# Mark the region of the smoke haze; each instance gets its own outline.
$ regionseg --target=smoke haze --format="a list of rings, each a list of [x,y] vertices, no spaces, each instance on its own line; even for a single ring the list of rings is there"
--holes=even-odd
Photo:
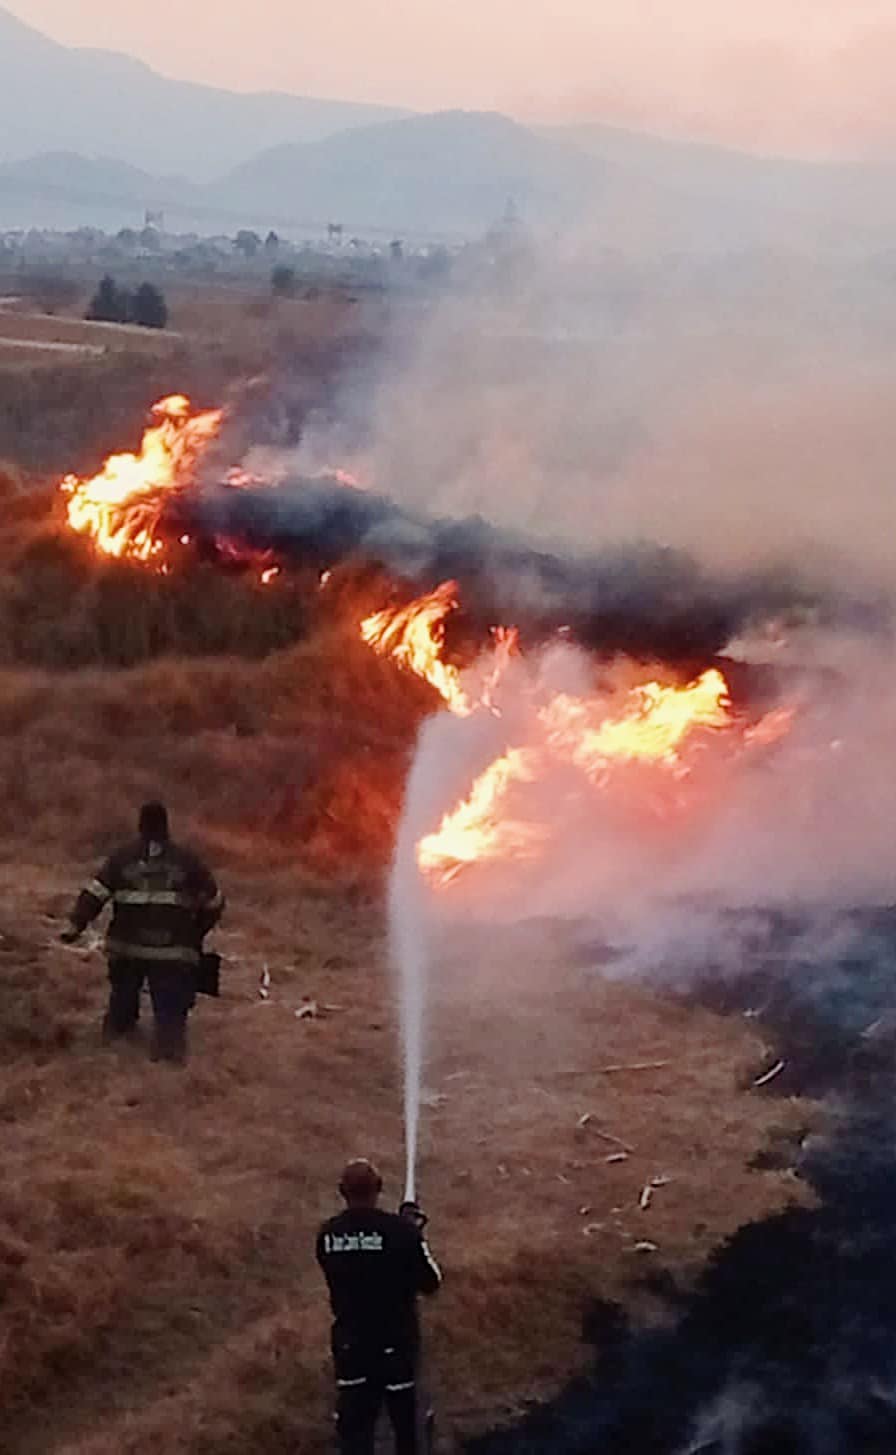
[[[522,281],[509,299],[455,294],[432,313],[420,336],[396,338],[389,365],[349,386],[335,416],[312,421],[297,464],[347,463],[365,481],[414,511],[458,517],[476,515],[543,542],[594,551],[643,541],[684,551],[711,569],[778,570],[890,591],[894,562],[896,499],[888,481],[896,451],[896,424],[890,402],[890,353],[896,338],[896,295],[882,277],[861,269],[744,256],[711,262],[606,258],[602,269],[586,262],[587,243],[576,253],[526,261]]]
[[[459,106],[497,108],[537,119],[590,119],[692,136],[751,149],[817,155],[892,154],[896,142],[890,86],[896,37],[891,6],[883,0],[858,0],[848,6],[833,0],[777,5],[765,0],[746,8],[700,0],[665,1],[634,7],[619,0],[570,0],[561,10],[533,0],[524,5],[501,0],[445,6],[429,0],[402,8],[399,24],[383,26],[379,9],[352,1],[337,10],[306,6],[299,28],[287,0],[261,0],[252,12],[226,11],[203,0],[185,11],[172,0],[160,0],[152,8],[124,7],[102,0],[12,0],[15,14],[67,44],[100,46],[133,52],[167,74],[243,89],[272,89],[412,106],[425,110]]]

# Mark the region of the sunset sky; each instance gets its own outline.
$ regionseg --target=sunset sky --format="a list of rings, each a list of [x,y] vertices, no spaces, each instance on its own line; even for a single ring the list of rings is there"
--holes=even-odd
[[[896,3],[892,0],[641,0],[320,0],[146,0],[0,0],[19,17],[62,42],[129,51],[167,74],[239,89],[273,89],[434,109],[454,106],[501,109],[526,120],[603,120],[773,151],[818,155],[896,154],[896,110],[890,102],[896,63]]]

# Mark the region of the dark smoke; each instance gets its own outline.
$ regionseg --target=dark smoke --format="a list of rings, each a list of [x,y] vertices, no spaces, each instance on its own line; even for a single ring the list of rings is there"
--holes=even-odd
[[[637,1334],[614,1306],[597,1306],[586,1321],[586,1334],[598,1347],[592,1372],[516,1427],[470,1442],[467,1455],[883,1455],[896,1449],[896,1133],[893,1122],[896,991],[892,970],[896,948],[896,913],[865,911],[810,925],[777,914],[753,919],[754,955],[744,979],[728,989],[728,1009],[758,1004],[787,1070],[774,1086],[787,1091],[839,1089],[842,1109],[833,1135],[807,1141],[797,1169],[818,1194],[818,1207],[792,1209],[742,1228],[717,1251],[692,1292],[682,1295],[665,1279],[670,1318],[665,1328]],[[806,947],[832,936],[837,949],[811,964]],[[654,1273],[651,1285],[662,1289],[665,1281]]]
[[[477,517],[450,519],[413,514],[382,495],[352,488],[326,477],[258,487],[213,486],[179,496],[168,510],[171,528],[210,543],[221,539],[253,552],[270,552],[283,562],[332,568],[350,559],[382,567],[418,594],[448,579],[458,580],[465,614],[482,625],[514,624],[535,640],[567,627],[582,644],[600,651],[621,651],[635,657],[661,656],[671,660],[703,659],[720,652],[736,635],[774,620],[860,620],[864,626],[883,618],[879,608],[796,583],[782,572],[724,578],[708,574],[686,552],[640,543],[579,557],[544,550]]]

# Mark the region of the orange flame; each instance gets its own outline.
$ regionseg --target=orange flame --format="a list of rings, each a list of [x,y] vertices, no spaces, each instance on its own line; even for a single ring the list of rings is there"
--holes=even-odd
[[[664,686],[655,681],[634,688],[622,713],[616,717],[603,716],[605,709],[599,701],[559,695],[540,714],[553,748],[565,754],[590,777],[602,779],[611,760],[638,760],[677,766],[682,747],[698,729],[720,730],[732,725],[728,684],[720,671],[711,668],[684,687]]]
[[[158,422],[145,431],[139,453],[125,453],[108,457],[100,474],[85,480],[69,474],[60,487],[69,496],[67,515],[71,529],[91,537],[99,551],[110,556],[151,560],[165,548],[156,534],[166,492],[188,483],[202,454],[220,430],[224,411],[212,410],[194,414],[189,399],[182,395],[173,395],[158,402],[151,411]]]
[[[446,885],[473,862],[501,857],[533,858],[547,838],[547,828],[512,817],[507,804],[515,784],[534,781],[551,759],[568,763],[581,770],[595,787],[605,787],[615,765],[637,761],[653,766],[661,772],[682,775],[688,771],[684,758],[705,730],[720,731],[734,727],[727,682],[720,671],[712,668],[684,687],[669,687],[654,681],[632,689],[620,713],[609,717],[605,698],[583,699],[560,694],[537,714],[545,739],[534,748],[512,748],[491,763],[476,780],[467,798],[444,816],[438,829],[420,840],[416,851],[419,870],[437,884]]]
[[[461,685],[459,671],[442,660],[446,619],[458,606],[456,582],[449,581],[442,584],[431,593],[403,608],[385,609],[366,618],[361,625],[361,636],[379,655],[390,656],[402,667],[425,679],[438,691],[449,708],[457,715],[466,716],[473,711],[474,703]]]
[[[503,812],[506,798],[515,783],[532,781],[537,773],[538,753],[530,749],[510,749],[507,753],[492,762],[475,782],[469,796],[444,817],[438,830],[422,838],[417,847],[417,860],[420,871],[446,885],[470,864],[485,859],[504,857],[532,858],[543,839],[543,832],[537,826],[513,820]]]
[[[401,667],[414,673],[430,683],[455,715],[468,716],[480,706],[495,712],[494,695],[512,657],[518,652],[518,631],[514,628],[496,627],[492,632],[493,651],[490,657],[483,659],[462,685],[460,670],[443,660],[446,619],[458,607],[457,582],[449,581],[441,584],[431,593],[402,608],[385,609],[366,618],[361,624],[361,636],[378,654],[391,657]],[[321,580],[322,586],[329,577],[329,571]]]

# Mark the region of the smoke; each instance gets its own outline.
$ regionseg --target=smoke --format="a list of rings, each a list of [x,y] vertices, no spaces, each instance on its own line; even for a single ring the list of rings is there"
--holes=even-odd
[[[357,489],[327,475],[309,479],[288,478],[261,486],[218,486],[176,497],[166,515],[169,529],[212,544],[219,539],[250,551],[272,553],[285,562],[314,563],[328,569],[348,560],[381,566],[414,593],[427,592],[448,579],[458,581],[465,618],[483,628],[511,623],[536,640],[564,630],[594,650],[673,660],[704,658],[724,649],[738,635],[782,622],[823,618],[883,625],[888,616],[884,603],[848,590],[825,589],[809,578],[790,580],[777,570],[707,571],[687,551],[643,542],[615,543],[596,553],[573,553],[570,548],[548,549],[480,517],[461,518],[428,516],[405,509],[384,495]]]
[[[458,518],[478,516],[538,540],[597,551],[635,541],[684,550],[705,565],[819,574],[829,582],[847,575],[890,589],[896,506],[888,481],[896,449],[896,424],[890,404],[890,353],[896,327],[896,298],[881,265],[824,264],[814,255],[738,252],[711,260],[664,252],[649,237],[612,252],[592,238],[494,259],[501,285],[454,292],[428,313],[413,336],[398,335],[372,375],[366,368],[347,386],[335,418],[317,417],[311,429],[315,458],[339,461],[346,444],[345,417],[351,418],[352,462],[366,481],[412,510]]]

